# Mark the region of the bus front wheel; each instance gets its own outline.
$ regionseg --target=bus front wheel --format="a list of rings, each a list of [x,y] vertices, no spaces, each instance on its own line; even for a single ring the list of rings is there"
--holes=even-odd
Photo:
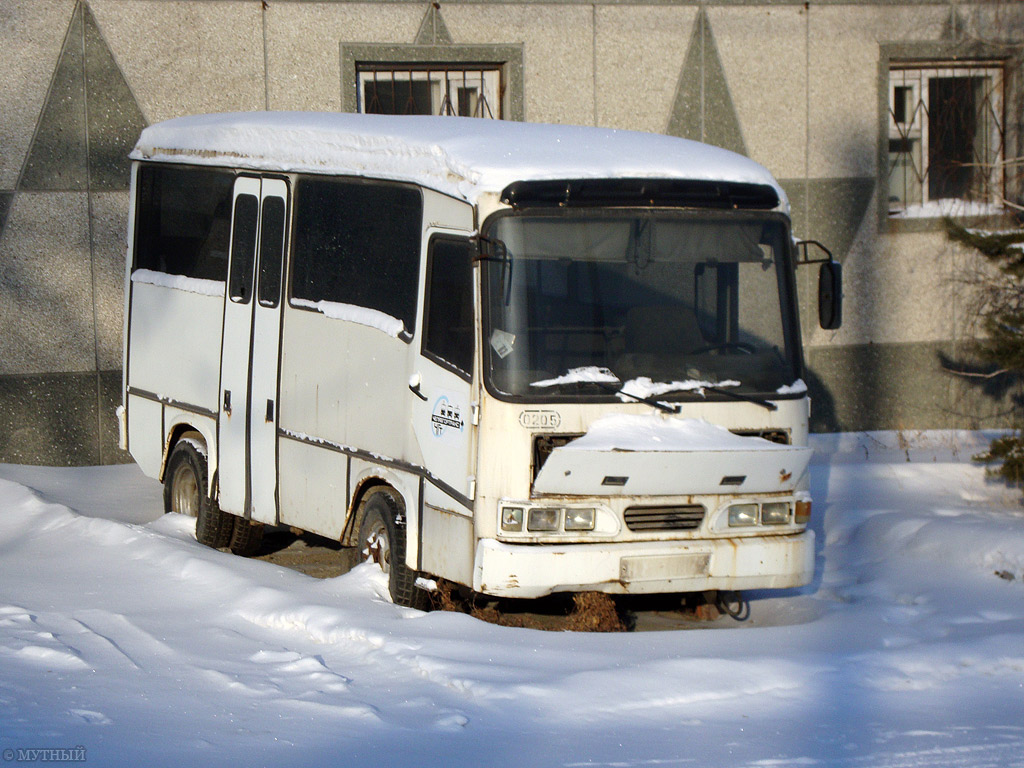
[[[406,526],[402,506],[389,490],[381,490],[373,493],[366,502],[363,520],[360,528],[359,541],[362,560],[376,563],[388,577],[389,591],[395,604],[426,610],[429,605],[429,595],[416,585],[417,573],[405,564],[406,544]]]

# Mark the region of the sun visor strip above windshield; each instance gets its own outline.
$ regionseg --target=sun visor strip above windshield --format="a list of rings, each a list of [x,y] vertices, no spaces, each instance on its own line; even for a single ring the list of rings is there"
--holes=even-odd
[[[502,193],[502,201],[514,207],[545,207],[642,206],[726,209],[771,210],[780,204],[778,193],[769,185],[737,182],[667,179],[576,179],[572,180],[523,181],[511,183]]]

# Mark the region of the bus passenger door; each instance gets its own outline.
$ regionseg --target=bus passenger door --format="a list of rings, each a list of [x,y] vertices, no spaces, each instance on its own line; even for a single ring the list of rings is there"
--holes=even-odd
[[[260,522],[277,523],[277,404],[282,272],[287,216],[287,183],[281,179],[237,178],[235,187],[227,299],[225,303],[220,402],[218,473],[221,509]]]

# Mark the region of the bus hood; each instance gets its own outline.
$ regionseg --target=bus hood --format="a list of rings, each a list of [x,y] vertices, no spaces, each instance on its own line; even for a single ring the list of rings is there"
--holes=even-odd
[[[537,494],[579,495],[679,495],[782,492],[793,491],[806,471],[813,451],[809,448],[777,444],[761,438],[735,435],[724,428],[702,420],[670,417],[659,415],[613,415],[596,420],[586,434],[552,451],[535,479],[533,491]]]

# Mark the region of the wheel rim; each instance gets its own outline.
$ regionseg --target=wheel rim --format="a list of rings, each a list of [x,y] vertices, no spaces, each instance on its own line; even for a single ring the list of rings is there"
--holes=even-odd
[[[385,574],[389,573],[390,567],[390,543],[386,527],[382,520],[377,520],[367,533],[364,542],[365,561],[377,563]]]
[[[198,484],[195,474],[188,465],[184,465],[177,468],[172,481],[172,511],[195,517],[198,513],[200,501]]]

